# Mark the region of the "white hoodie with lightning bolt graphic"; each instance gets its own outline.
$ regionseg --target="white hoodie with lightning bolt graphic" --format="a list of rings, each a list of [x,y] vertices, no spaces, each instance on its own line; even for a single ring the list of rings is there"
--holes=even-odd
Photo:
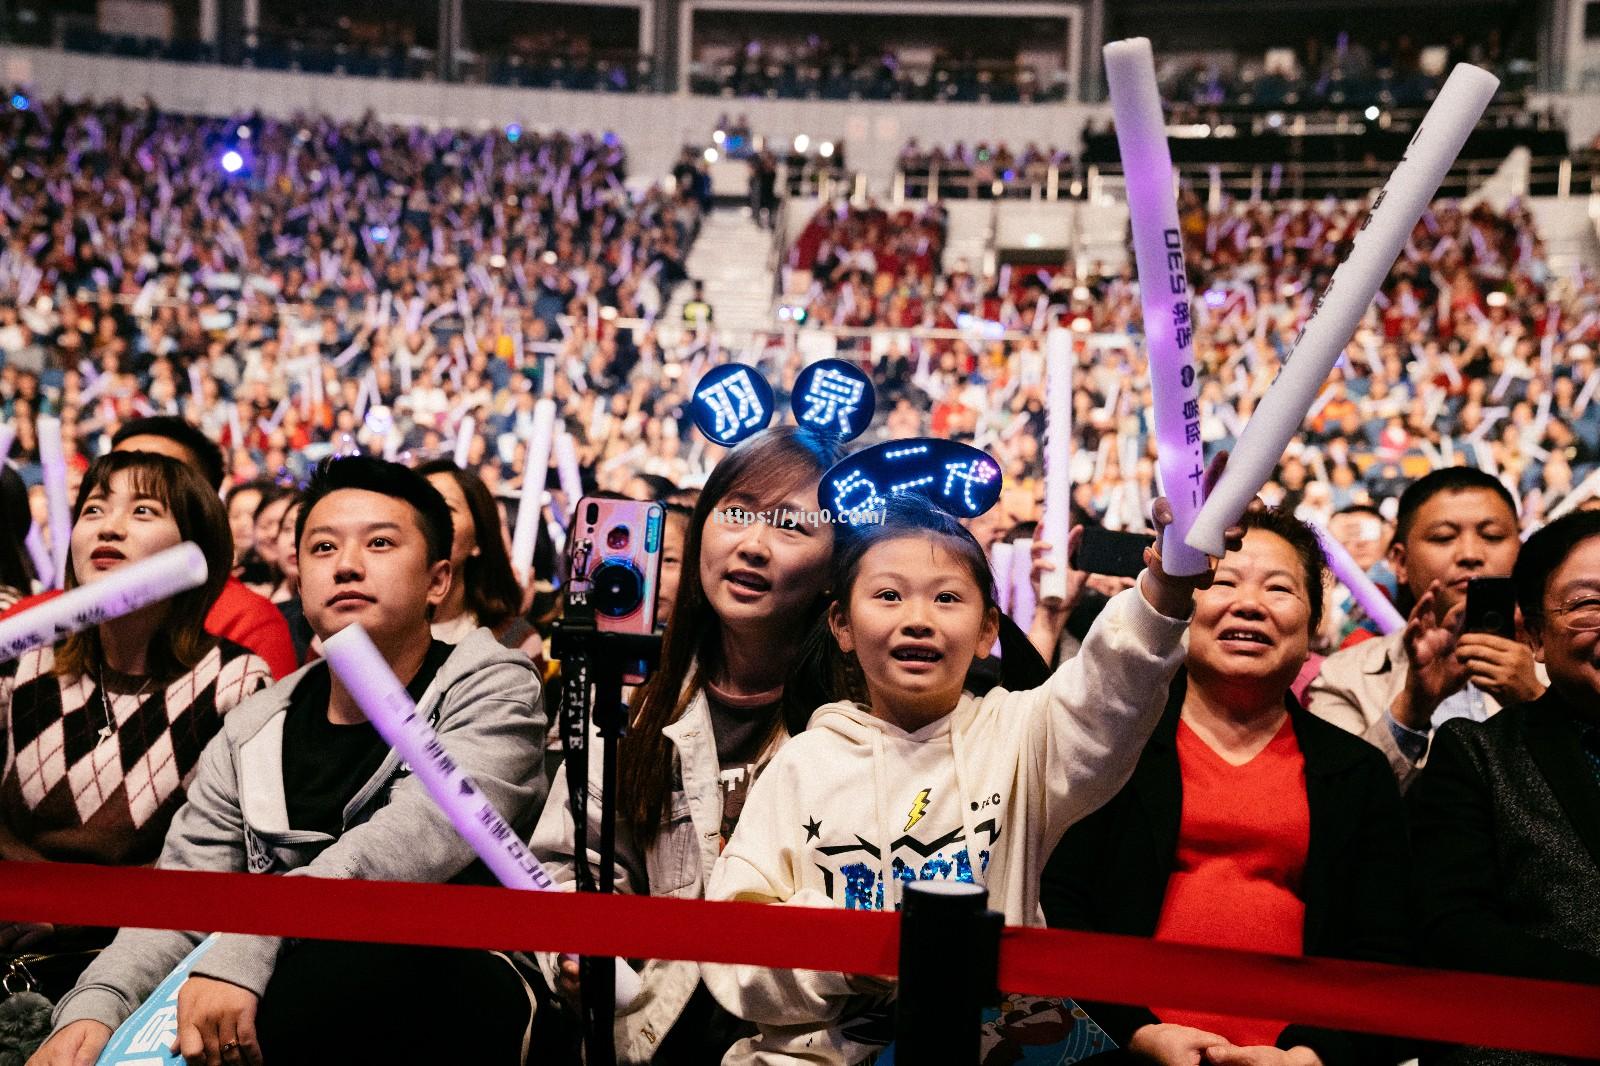
[[[1182,660],[1185,622],[1164,617],[1133,588],[1112,599],[1087,636],[1079,655],[1060,666],[1044,686],[1023,692],[991,691],[980,699],[964,693],[953,712],[915,732],[906,732],[852,703],[828,704],[813,714],[807,730],[784,745],[752,789],[737,829],[713,872],[706,898],[873,910],[897,910],[906,881],[951,879],[982,884],[1009,925],[1041,925],[1037,888],[1044,863],[1067,828],[1114,796],[1128,778],[1166,703],[1168,687]],[[802,1049],[805,1063],[860,1063],[883,1043],[867,1019],[883,1015],[884,988],[843,974],[706,964],[702,970],[709,989],[728,1010],[761,1026],[761,1034],[736,1046],[723,1064],[787,1060]]]

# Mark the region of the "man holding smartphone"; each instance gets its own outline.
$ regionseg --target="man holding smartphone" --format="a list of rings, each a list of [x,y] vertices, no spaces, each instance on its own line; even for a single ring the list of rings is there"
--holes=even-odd
[[[1479,470],[1461,467],[1435,471],[1413,483],[1401,496],[1390,560],[1403,589],[1402,608],[1410,608],[1407,625],[1399,632],[1346,649],[1330,657],[1306,692],[1310,711],[1370,741],[1386,754],[1403,789],[1425,761],[1432,732],[1445,721],[1460,717],[1483,721],[1504,705],[1537,699],[1546,686],[1529,645],[1516,638],[1514,623],[1495,632],[1468,632],[1468,589],[1474,579],[1509,578],[1520,546],[1515,500],[1498,480]],[[1480,629],[1493,613],[1496,585],[1479,585],[1477,623]],[[1502,624],[1515,618],[1509,601],[1499,611]]]

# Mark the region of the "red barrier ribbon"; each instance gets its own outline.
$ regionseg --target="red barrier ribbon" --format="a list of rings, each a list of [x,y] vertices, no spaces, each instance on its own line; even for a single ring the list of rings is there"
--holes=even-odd
[[[897,971],[899,924],[895,914],[642,897],[523,892],[490,887],[448,886],[38,863],[0,863],[0,915],[6,920],[82,925],[204,930],[331,940],[743,963],[771,967],[893,974]],[[1294,1019],[1300,1023],[1558,1055],[1600,1059],[1600,987],[1159,943],[1145,938],[1009,927],[1002,937],[999,986],[1012,992]]]

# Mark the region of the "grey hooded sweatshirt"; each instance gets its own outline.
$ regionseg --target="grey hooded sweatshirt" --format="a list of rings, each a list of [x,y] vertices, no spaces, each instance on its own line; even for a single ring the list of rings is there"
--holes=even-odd
[[[222,731],[207,746],[165,840],[158,868],[431,883],[449,882],[473,863],[473,853],[393,751],[344,808],[344,830],[338,837],[289,828],[282,772],[283,729],[292,692],[311,664],[241,704],[225,717]],[[524,834],[531,830],[547,790],[543,762],[546,722],[539,676],[533,663],[520,651],[503,648],[486,628],[469,633],[447,658],[417,704],[420,712],[433,719],[443,746],[511,824]],[[202,933],[124,928],[55,1009],[55,1027],[90,1018],[116,1029],[202,938]],[[225,981],[262,995],[275,969],[281,938],[225,933],[194,967],[193,974]]]

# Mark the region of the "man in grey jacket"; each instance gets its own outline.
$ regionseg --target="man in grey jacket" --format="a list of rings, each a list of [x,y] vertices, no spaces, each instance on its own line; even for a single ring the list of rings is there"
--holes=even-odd
[[[432,640],[428,620],[450,587],[451,518],[444,500],[421,476],[395,464],[359,457],[325,462],[308,490],[297,530],[301,593],[308,622],[321,639],[359,621],[437,730],[444,747],[517,829],[528,832],[546,792],[542,761],[545,720],[538,676],[531,662],[480,628],[454,646]],[[474,856],[323,663],[309,665],[236,708],[202,756],[185,805],[174,819],[158,865],[164,868],[441,883],[469,876]],[[522,1062],[533,1012],[526,986],[506,958],[488,953],[301,943],[271,937],[224,934],[199,959],[178,997],[175,1044],[190,1066],[263,1062],[263,1050],[276,1063],[399,1061],[435,1045],[475,1063]],[[30,1066],[91,1064],[114,1030],[201,939],[194,933],[124,929],[56,1008],[56,1031]]]

